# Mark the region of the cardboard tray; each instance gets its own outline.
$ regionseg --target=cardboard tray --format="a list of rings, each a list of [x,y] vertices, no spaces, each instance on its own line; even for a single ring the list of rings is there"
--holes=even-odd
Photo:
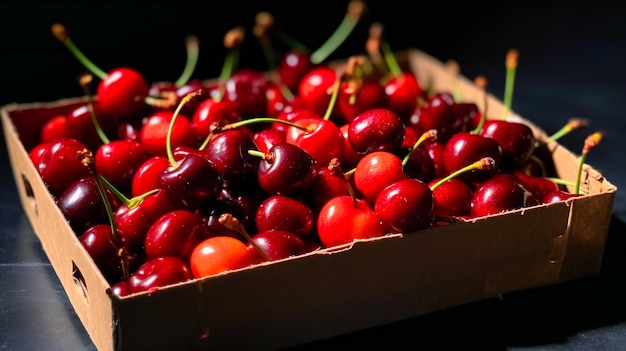
[[[38,131],[45,121],[56,113],[66,112],[85,100],[74,98],[48,103],[13,104],[2,107],[2,120],[15,180],[23,207],[77,314],[99,350],[145,350],[274,349],[287,347],[414,317],[459,305],[500,296],[509,292],[549,285],[596,274],[600,268],[617,188],[589,165],[585,164],[581,189],[586,195],[563,202],[533,207],[408,234],[355,242],[349,245],[170,286],[151,293],[143,293],[121,298],[111,295],[110,287],[80,243],[51,197],[28,156],[28,150],[37,143]],[[464,100],[477,102],[482,107],[484,93],[465,78],[451,76],[443,63],[418,50],[408,50],[398,55],[418,76],[419,80],[437,91],[451,91],[453,85],[460,89]],[[571,181],[576,179],[580,157],[552,141],[549,145],[558,177]],[[489,94],[489,115],[501,116],[504,111],[501,102]],[[541,129],[512,112],[509,118],[527,122],[541,139],[547,137]]]

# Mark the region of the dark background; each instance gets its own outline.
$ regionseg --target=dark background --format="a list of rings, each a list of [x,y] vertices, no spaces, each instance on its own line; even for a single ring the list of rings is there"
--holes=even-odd
[[[347,347],[379,347],[397,343],[405,349],[548,350],[626,350],[626,239],[623,232],[626,218],[624,150],[626,146],[626,113],[623,106],[626,95],[626,13],[620,4],[606,1],[530,1],[489,5],[476,2],[369,0],[367,13],[350,37],[331,57],[337,59],[363,52],[370,23],[382,22],[386,37],[394,50],[417,48],[443,61],[453,58],[459,62],[462,74],[471,79],[481,74],[488,78],[488,91],[502,98],[505,77],[504,58],[510,47],[520,51],[512,109],[552,134],[572,117],[586,117],[592,123],[587,130],[574,132],[560,141],[571,150],[578,152],[585,137],[594,130],[604,130],[605,138],[586,160],[619,188],[602,271],[598,276],[573,282],[511,294],[500,299],[462,306],[394,325],[307,346],[299,349],[343,349]],[[277,26],[314,49],[321,45],[343,18],[347,0],[289,1],[175,1],[48,1],[0,1],[0,105],[54,100],[83,94],[74,78],[86,69],[50,34],[50,25],[57,20],[65,25],[81,50],[105,71],[120,66],[131,66],[142,72],[150,82],[177,79],[185,63],[184,37],[192,33],[200,38],[200,58],[194,78],[209,78],[218,76],[226,53],[221,41],[225,32],[238,24],[250,29],[259,10],[273,12]],[[20,208],[2,139],[2,169],[0,205],[0,274],[0,348],[11,350],[93,350],[93,346],[73,311]],[[267,69],[261,49],[248,30],[239,66]]]

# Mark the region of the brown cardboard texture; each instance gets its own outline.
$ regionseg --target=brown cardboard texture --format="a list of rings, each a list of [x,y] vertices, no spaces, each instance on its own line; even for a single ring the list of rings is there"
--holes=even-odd
[[[549,285],[595,274],[599,272],[617,188],[589,165],[585,165],[581,189],[585,196],[554,204],[538,206],[429,229],[414,233],[360,241],[347,245],[162,288],[157,291],[118,298],[111,294],[110,287],[80,243],[54,202],[28,156],[28,152],[37,142],[39,129],[47,119],[58,113],[67,112],[85,99],[73,98],[50,103],[14,104],[2,107],[2,120],[15,179],[23,207],[76,312],[99,350],[146,350],[273,349],[290,346],[389,323],[476,301],[500,296],[509,292]],[[443,63],[417,49],[398,53],[402,63],[409,65],[421,81],[436,91],[450,91],[454,86],[460,89],[463,99],[483,106],[484,92],[465,78],[452,76]],[[580,157],[552,141],[547,149],[552,155],[556,174],[567,181],[575,181]],[[489,116],[500,116],[504,111],[503,103],[488,95]],[[538,138],[545,140],[546,134],[539,128],[511,111],[509,117],[530,124]]]

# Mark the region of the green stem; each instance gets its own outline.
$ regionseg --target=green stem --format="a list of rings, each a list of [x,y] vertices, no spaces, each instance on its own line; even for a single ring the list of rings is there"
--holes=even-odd
[[[87,57],[83,53],[73,42],[68,33],[65,27],[61,24],[55,23],[52,27],[52,31],[56,38],[67,47],[72,54],[92,73],[96,76],[103,80],[107,77],[108,74],[97,66]]]
[[[364,10],[364,2],[352,0],[349,5],[348,11],[339,25],[331,35],[326,42],[325,42],[316,50],[310,56],[312,63],[319,64],[326,60],[346,39],[357,25]]]
[[[336,104],[340,88],[341,83],[341,79],[338,75],[335,82],[333,85],[333,89],[330,101],[324,116],[323,119],[328,120],[332,117],[332,113]]]
[[[186,64],[183,71],[181,75],[175,82],[175,87],[180,87],[187,83],[191,77],[196,67],[198,59],[199,53],[199,49],[198,38],[195,36],[187,36],[186,41],[187,57]]]
[[[489,169],[495,167],[495,160],[490,157],[485,157],[475,162],[456,171],[441,179],[432,185],[430,187],[431,191],[435,190],[439,186],[449,180],[457,176],[462,173],[477,169]]]
[[[511,111],[514,86],[515,77],[517,66],[517,60],[518,54],[517,50],[512,49],[507,53],[506,64],[506,75],[505,82],[504,101],[504,105],[505,109],[502,117],[505,121],[508,117],[508,113]]]
[[[409,152],[405,156],[402,161],[402,167],[403,167],[407,164],[411,157],[411,156],[416,149],[425,141],[429,139],[433,140],[436,139],[437,135],[437,131],[436,129],[432,129],[422,134],[418,140],[413,144]]]

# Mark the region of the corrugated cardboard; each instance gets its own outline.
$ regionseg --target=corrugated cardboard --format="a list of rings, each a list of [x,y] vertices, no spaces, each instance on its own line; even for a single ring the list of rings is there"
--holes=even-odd
[[[109,286],[64,219],[30,160],[27,151],[37,143],[39,129],[47,119],[59,112],[66,112],[84,100],[75,98],[50,103],[12,104],[2,108],[2,121],[14,174],[23,207],[75,310],[99,350],[148,350],[273,349],[291,346],[422,315],[462,304],[499,296],[509,292],[553,284],[595,274],[599,271],[617,188],[589,165],[585,165],[582,189],[585,196],[546,206],[539,206],[430,229],[415,233],[361,241],[348,245],[167,287],[158,291],[119,298],[111,295]],[[477,102],[482,107],[483,92],[463,77],[453,78],[441,62],[418,50],[408,50],[400,55],[424,83],[428,82],[435,91],[449,90],[457,83],[465,100]],[[549,146],[558,176],[569,181],[576,180],[579,156],[552,141]],[[489,115],[500,116],[504,111],[501,102],[489,95]],[[545,138],[544,131],[512,112],[510,118],[524,121],[531,125],[539,138]]]

